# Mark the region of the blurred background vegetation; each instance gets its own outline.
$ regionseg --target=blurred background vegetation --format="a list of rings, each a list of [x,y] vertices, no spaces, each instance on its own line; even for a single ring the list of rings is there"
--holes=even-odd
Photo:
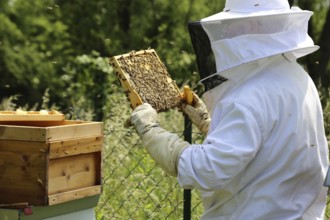
[[[68,119],[78,119],[104,121],[117,117],[115,126],[119,126],[129,113],[129,109],[120,111],[122,105],[128,105],[114,73],[108,62],[109,57],[133,51],[151,48],[155,49],[171,75],[177,82],[180,87],[184,84],[188,84],[197,90],[202,89],[197,85],[198,79],[197,68],[193,51],[187,29],[187,21],[198,20],[222,10],[225,0],[183,0],[179,1],[145,0],[134,1],[130,0],[73,0],[69,1],[61,0],[0,0],[0,110],[14,110],[19,107],[27,110],[55,109],[65,113]],[[324,110],[325,123],[327,136],[330,132],[330,100],[329,96],[330,76],[330,0],[296,0],[289,3],[314,12],[309,28],[309,32],[316,44],[321,47],[318,51],[298,61],[308,70],[318,87]],[[170,119],[163,123],[174,123]]]
[[[93,1],[83,0],[36,0],[32,1],[16,0],[0,0],[0,73],[1,77],[0,92],[0,100],[11,98],[16,105],[25,108],[56,108],[68,114],[75,115],[87,112],[94,120],[103,120],[112,105],[109,101],[109,97],[121,91],[117,87],[118,83],[108,64],[108,58],[115,55],[126,53],[135,50],[154,48],[167,67],[173,78],[181,85],[188,82],[194,87],[198,79],[197,68],[195,62],[195,58],[186,26],[188,21],[197,20],[220,11],[223,7],[225,1],[211,0],[187,0],[177,1],[143,0],[138,1],[128,0],[97,0]],[[300,60],[308,70],[320,89],[324,106],[329,95],[328,89],[330,85],[330,41],[330,29],[329,0],[299,0],[291,3],[304,9],[311,10],[315,12],[309,27],[310,35],[321,48],[315,53]]]

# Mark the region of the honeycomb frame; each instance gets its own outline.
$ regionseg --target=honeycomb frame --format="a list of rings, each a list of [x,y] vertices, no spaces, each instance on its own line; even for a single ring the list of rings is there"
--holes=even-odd
[[[183,96],[176,83],[171,77],[165,66],[161,61],[154,49],[148,49],[150,50],[133,51],[129,53],[111,57],[109,63],[115,69],[116,75],[119,80],[129,102],[132,108],[134,109],[143,103],[149,103],[158,112],[162,112],[179,106],[182,102]]]

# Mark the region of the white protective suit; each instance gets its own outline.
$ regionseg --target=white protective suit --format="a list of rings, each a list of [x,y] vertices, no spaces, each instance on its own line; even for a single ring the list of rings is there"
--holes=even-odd
[[[202,145],[192,145],[184,150],[179,160],[178,177],[180,185],[184,188],[194,188],[200,190],[205,211],[202,219],[226,219],[241,220],[250,219],[254,220],[275,219],[322,219],[326,201],[326,188],[322,186],[328,164],[327,142],[324,133],[322,111],[316,88],[308,75],[295,61],[281,55],[277,55],[247,64],[221,74],[229,80],[205,94],[205,101],[212,113],[212,119],[208,134]]]
[[[209,75],[207,71],[201,75],[204,81],[215,81],[212,77],[217,76],[228,80],[213,87],[204,94],[205,103],[212,119],[204,142],[200,145],[190,144],[182,140],[176,135],[161,128],[157,121],[157,112],[148,104],[139,105],[131,115],[130,122],[134,125],[148,152],[165,171],[178,178],[179,184],[186,189],[198,189],[201,193],[203,205],[205,209],[202,219],[209,220],[284,220],[299,219],[310,220],[323,219],[326,203],[326,189],[323,184],[328,166],[328,148],[324,130],[322,109],[316,87],[309,76],[295,60],[318,49],[307,33],[308,21],[312,13],[298,8],[290,9],[287,0],[227,0],[224,11],[204,19],[197,23],[199,29],[194,32],[198,35],[193,41],[204,55],[208,54],[207,47],[209,42],[216,62],[216,73]],[[200,60],[197,53],[197,61],[209,60],[209,56],[201,56]],[[206,113],[195,111],[204,118]],[[203,39],[209,40],[205,45]]]
[[[295,7],[290,9],[287,1],[279,0],[268,1],[264,0],[227,0],[224,11],[201,20],[200,23],[209,39],[215,59],[217,73],[206,77],[201,81],[216,75],[228,80],[204,94],[204,99],[212,118],[208,134],[202,145],[192,145],[182,152],[178,165],[178,181],[183,188],[195,188],[200,190],[205,211],[202,219],[255,219],[323,219],[326,202],[326,189],[323,184],[328,166],[328,148],[324,129],[322,109],[316,87],[306,72],[297,64],[296,59],[318,49],[307,33],[308,21],[312,13]]]

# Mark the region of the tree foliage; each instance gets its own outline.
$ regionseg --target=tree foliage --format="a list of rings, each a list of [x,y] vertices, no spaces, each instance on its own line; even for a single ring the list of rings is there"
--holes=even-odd
[[[108,57],[136,50],[154,48],[167,67],[169,72],[179,85],[189,82],[194,87],[198,79],[197,68],[187,29],[188,21],[197,20],[218,12],[223,9],[224,1],[188,0],[177,1],[143,0],[138,1],[128,0],[123,1],[115,0],[111,1],[99,0],[94,1],[82,0],[36,0],[32,1],[18,0],[1,0],[0,5],[0,68],[1,80],[0,89],[1,99],[17,96],[14,100],[18,106],[26,106],[40,108],[46,92],[49,97],[48,107],[55,106],[66,113],[90,110],[94,119],[101,120],[111,105],[109,97],[118,91],[118,83],[111,68],[107,63]],[[327,89],[330,85],[329,67],[330,51],[329,45],[330,31],[329,0],[310,1],[306,0],[291,1],[293,5],[297,5],[304,9],[315,11],[309,30],[312,37],[321,48],[318,52],[301,60],[324,93],[328,94]]]

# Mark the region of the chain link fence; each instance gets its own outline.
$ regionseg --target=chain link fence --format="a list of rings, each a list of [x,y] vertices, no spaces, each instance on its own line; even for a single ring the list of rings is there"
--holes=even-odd
[[[104,131],[105,141],[103,152],[102,178],[103,184],[102,194],[96,212],[97,220],[120,219],[184,219],[184,191],[178,184],[176,178],[168,175],[160,169],[151,157],[147,153],[141,143],[139,138],[133,129],[125,129],[123,126],[124,120],[129,113],[128,109],[117,109],[119,111],[113,110],[108,122],[105,123]],[[162,127],[162,120],[166,129],[177,134],[183,138],[184,124],[182,113],[175,111],[174,112],[160,113],[159,115]],[[199,219],[203,211],[199,195],[196,191],[192,190],[191,201],[191,219]],[[194,133],[193,138],[193,142],[200,140],[200,134]],[[165,123],[170,119],[172,123]]]
[[[136,219],[171,219],[175,220],[180,219],[185,219],[187,210],[184,210],[184,191],[178,184],[176,178],[168,175],[157,166],[154,161],[146,152],[134,130],[135,129],[125,129],[123,126],[124,122],[130,113],[130,109],[121,107],[112,109],[109,119],[105,124],[104,131],[105,141],[103,153],[103,188],[101,197],[98,206],[95,208],[97,220]],[[185,123],[181,113],[176,111],[172,112],[159,114],[160,120],[160,124],[167,130],[177,134],[184,139]],[[190,215],[192,220],[199,219],[203,211],[199,194],[192,189]],[[191,143],[201,143],[202,135],[193,129]],[[328,198],[328,206],[325,219],[330,219],[330,201]],[[126,99],[124,104],[118,106],[126,106]]]

